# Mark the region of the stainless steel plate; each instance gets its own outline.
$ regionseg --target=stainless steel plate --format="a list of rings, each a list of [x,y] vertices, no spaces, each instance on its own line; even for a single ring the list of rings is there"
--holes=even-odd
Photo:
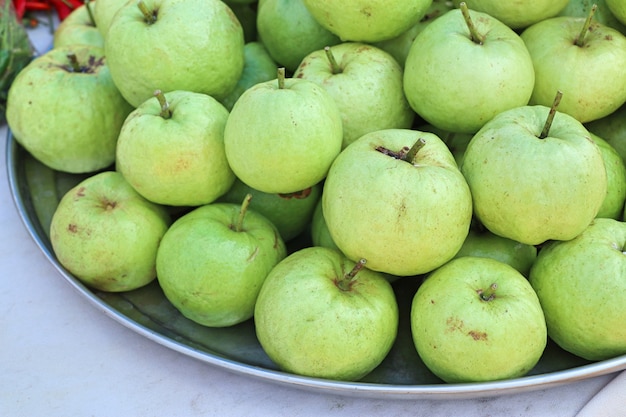
[[[394,284],[402,315],[398,338],[387,358],[379,367],[359,382],[344,382],[298,376],[280,371],[265,354],[256,338],[252,320],[230,328],[211,328],[200,326],[182,316],[165,298],[156,281],[141,289],[125,293],[104,293],[87,288],[59,264],[52,250],[48,235],[50,219],[60,199],[66,191],[85,177],[52,171],[34,159],[8,133],[6,148],[6,158],[10,189],[20,215],[31,236],[47,258],[60,274],[78,293],[106,315],[123,325],[155,342],[201,361],[229,371],[271,382],[318,392],[374,398],[417,399],[450,399],[473,398],[529,391],[569,383],[626,369],[626,355],[599,362],[589,362],[568,353],[550,342],[538,364],[525,377],[502,381],[460,384],[446,384],[433,375],[422,362],[416,352],[411,338],[408,314],[412,298],[417,288],[417,283],[402,279]]]

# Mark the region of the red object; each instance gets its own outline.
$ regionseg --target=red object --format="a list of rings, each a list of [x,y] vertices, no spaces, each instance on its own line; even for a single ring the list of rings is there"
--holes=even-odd
[[[50,11],[54,10],[59,18],[60,21],[64,20],[72,11],[84,4],[82,0],[12,0],[18,20],[21,22],[25,14],[29,12],[40,11]]]

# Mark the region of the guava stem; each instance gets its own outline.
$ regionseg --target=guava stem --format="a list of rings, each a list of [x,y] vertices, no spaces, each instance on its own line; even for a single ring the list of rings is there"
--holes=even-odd
[[[539,139],[545,139],[549,134],[550,129],[554,119],[556,112],[562,97],[562,91],[558,90],[556,94],[555,98],[549,112],[545,123]]]
[[[597,4],[594,3],[592,6],[581,31],[575,40],[575,45],[581,47],[584,45],[586,36],[588,32],[593,17],[597,9]]]
[[[497,284],[493,282],[487,290],[482,290],[482,289],[477,291],[478,295],[480,296],[483,301],[489,301],[494,300],[496,296],[495,292],[497,288]]]
[[[363,268],[366,263],[366,259],[360,259],[349,272],[342,277],[342,279],[337,280],[337,285],[341,290],[348,291],[350,288],[352,282],[355,278],[358,272]]]
[[[285,87],[285,68],[283,67],[279,67],[277,71],[277,77],[278,85],[278,89],[284,89]]]
[[[161,90],[155,90],[154,95],[157,99],[159,102],[161,109],[160,116],[165,119],[167,119],[171,118],[172,114],[171,109],[170,111],[169,104],[165,96]]]
[[[235,226],[235,231],[240,233],[243,229],[243,222],[252,198],[252,194],[248,193],[244,198],[240,210],[237,222]]]
[[[466,3],[462,1],[459,5],[462,14],[470,32],[470,39],[475,43],[482,45],[485,41],[485,37],[483,34],[479,33],[474,24],[472,20]]]
[[[78,61],[76,54],[72,53],[68,53],[67,57],[70,63],[71,70],[74,72],[82,72],[83,70]]]
[[[152,10],[150,10],[143,0],[138,0],[137,5],[144,17],[144,20],[146,24],[150,25],[156,22],[157,19],[156,12]]]
[[[324,49],[326,55],[328,59],[331,66],[332,73],[334,74],[338,74],[342,72],[341,68],[337,62],[334,55],[331,50],[330,46],[326,46]]]
[[[424,147],[426,143],[424,139],[423,138],[419,138],[411,147],[408,152],[404,155],[403,159],[408,162],[412,163],[414,160],[419,150]]]
[[[84,5],[87,11],[91,24],[95,27],[96,27],[96,22],[91,9],[91,0],[85,0],[84,3]]]

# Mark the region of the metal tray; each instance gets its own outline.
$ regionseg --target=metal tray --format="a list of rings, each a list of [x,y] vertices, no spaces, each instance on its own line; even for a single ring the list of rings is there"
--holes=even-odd
[[[509,380],[478,383],[446,384],[431,373],[422,362],[416,352],[411,338],[408,311],[418,283],[409,279],[394,282],[402,317],[397,340],[389,354],[380,366],[359,382],[345,382],[299,376],[280,371],[265,354],[256,338],[252,320],[229,328],[210,328],[198,325],[182,316],[166,299],[156,281],[146,287],[126,293],[107,293],[93,290],[85,286],[59,264],[52,250],[48,235],[50,220],[61,196],[86,176],[56,172],[39,163],[14,140],[9,130],[6,145],[6,161],[10,190],[20,216],[28,231],[42,252],[65,280],[83,297],[104,314],[130,329],[157,343],[206,363],[235,373],[270,382],[317,392],[372,398],[403,399],[454,399],[483,397],[523,392],[561,385],[626,369],[626,355],[599,362],[590,362],[565,352],[550,341],[538,364],[524,377]]]

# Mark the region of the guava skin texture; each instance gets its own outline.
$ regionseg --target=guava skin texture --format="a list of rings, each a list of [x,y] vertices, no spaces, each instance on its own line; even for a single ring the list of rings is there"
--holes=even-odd
[[[341,150],[343,131],[340,111],[332,96],[322,87],[311,81],[286,77],[282,86],[277,79],[255,85],[244,92],[231,110],[224,133],[225,150],[229,164],[237,177],[252,188],[268,193],[287,193],[298,192],[319,183],[325,178],[332,163]]]
[[[104,38],[97,27],[93,24],[89,15],[87,7],[93,12],[94,7],[93,4],[82,6],[75,9],[65,18],[59,24],[53,34],[53,47],[56,48],[63,45],[80,44],[86,44],[104,48]]]
[[[336,35],[343,41],[353,41],[370,43],[389,39],[398,36],[420,20],[432,4],[432,0],[355,0],[348,2],[344,2],[333,0],[303,0],[306,7],[317,21],[324,27]]]
[[[319,24],[305,6],[303,0],[260,0],[258,4],[257,21],[256,20],[258,36],[267,49],[271,57],[278,63],[292,73],[298,66],[304,57],[310,53],[330,45],[334,45],[341,42],[337,36]]]
[[[591,137],[598,146],[602,155],[607,173],[607,193],[603,203],[598,212],[596,217],[612,218],[618,220],[623,220],[624,204],[626,200],[626,164],[621,156],[614,147],[602,138],[590,132]]]
[[[109,292],[131,291],[152,282],[156,277],[155,265],[158,246],[170,223],[169,214],[162,206],[149,202],[137,193],[127,182],[120,173],[113,171],[105,171],[89,177],[78,184],[63,196],[52,218],[50,228],[50,238],[53,250],[60,264],[81,281],[92,288]]]
[[[363,267],[343,290],[337,282],[352,271],[354,264],[337,251],[321,247],[307,247],[291,254],[277,265],[269,274],[258,297],[254,315],[256,334],[265,352],[282,369],[296,374],[330,379],[356,381],[371,372],[386,357],[396,338],[399,317],[398,307],[392,287],[382,275]]]
[[[473,199],[474,215],[487,229],[496,234],[526,244],[537,245],[549,240],[569,240],[581,233],[596,216],[605,198],[607,190],[606,170],[600,151],[583,125],[571,116],[557,111],[547,137],[540,139],[550,108],[543,106],[524,106],[501,113],[488,122],[470,141],[464,155],[461,171],[469,184]]]
[[[31,61],[15,78],[9,90],[6,115],[7,122],[16,140],[39,161],[54,170],[72,173],[90,173],[106,168],[114,162],[117,138],[122,125],[132,108],[123,98],[111,77],[103,48],[89,45],[69,45],[53,49]],[[75,54],[79,68],[74,68],[69,58],[71,54]]]
[[[121,93],[132,106],[136,107],[152,96],[156,89],[164,91],[182,90],[208,94],[219,100],[227,96],[235,87],[243,71],[244,61],[244,35],[242,26],[230,8],[220,0],[144,0],[147,8],[153,12],[154,22],[148,22],[135,2],[125,3],[114,15],[105,37],[105,49],[112,76]]]
[[[403,90],[403,69],[390,54],[374,46],[356,42],[348,42],[332,46],[329,50],[337,64],[337,68],[330,64],[326,51],[323,49],[312,52],[305,57],[295,71],[293,77],[312,81],[321,86],[332,96],[339,108],[342,117],[343,133],[342,149],[368,132],[393,128],[410,128],[416,115],[409,105]]]
[[[156,97],[146,100],[127,117],[119,134],[116,152],[116,167],[139,193],[149,200],[162,205],[195,207],[213,202],[230,188],[236,178],[226,159],[223,135],[228,113],[225,107],[214,98],[205,94],[177,90],[164,93],[163,97],[167,103],[169,116],[165,117],[161,114],[162,108]]]
[[[626,102],[626,73],[622,70],[626,65],[626,36],[617,30],[593,21],[584,36],[582,45],[575,44],[587,19],[565,16],[561,16],[539,22],[525,29],[520,35],[531,55],[535,71],[535,86],[528,104],[550,106],[558,89],[564,93],[557,110],[571,115],[582,123],[586,123],[608,116]]]
[[[524,376],[537,364],[547,344],[547,330],[544,315],[538,298],[527,279],[511,266],[493,259],[467,256],[449,262],[429,275],[418,289],[413,299],[411,311],[411,328],[413,340],[418,353],[428,368],[445,382],[456,383],[502,380]]]
[[[251,318],[259,291],[267,275],[277,262],[286,257],[286,248],[277,230],[266,217],[248,208],[244,216],[241,231],[236,228],[242,204],[212,203],[197,208],[176,220],[164,236],[158,251],[156,265],[159,283],[166,297],[184,316],[201,325],[212,327],[228,327],[242,322]]]
[[[334,162],[325,181],[322,194],[323,214],[332,239],[342,252],[355,262],[362,258],[367,259],[369,269],[400,276],[418,275],[429,272],[451,259],[461,247],[469,231],[472,215],[472,203],[469,188],[450,151],[440,138],[431,133],[405,129],[387,129],[366,134],[344,149]],[[420,138],[425,143],[412,160],[401,160],[398,154],[408,151]]]
[[[626,301],[626,263],[624,251],[626,244],[626,223],[614,219],[598,218],[577,237],[569,241],[558,242],[553,241],[541,248],[537,259],[530,272],[529,281],[537,293],[545,314],[549,336],[563,349],[573,354],[589,360],[603,360],[626,354],[626,314],[624,308]]]
[[[465,1],[469,9],[483,12],[491,15],[513,29],[521,29],[540,21],[555,16],[566,7],[569,0],[535,0],[513,1],[489,0],[453,0],[454,7],[459,7],[460,1]]]
[[[448,12],[434,20],[416,37],[407,56],[404,71],[404,91],[413,110],[427,122],[442,130],[459,133],[474,133],[499,112],[527,104],[531,96],[535,82],[533,63],[524,42],[512,29],[487,14],[474,11],[469,12],[477,32],[484,36],[484,40],[478,43],[472,38],[466,22],[460,10],[456,9]]]

